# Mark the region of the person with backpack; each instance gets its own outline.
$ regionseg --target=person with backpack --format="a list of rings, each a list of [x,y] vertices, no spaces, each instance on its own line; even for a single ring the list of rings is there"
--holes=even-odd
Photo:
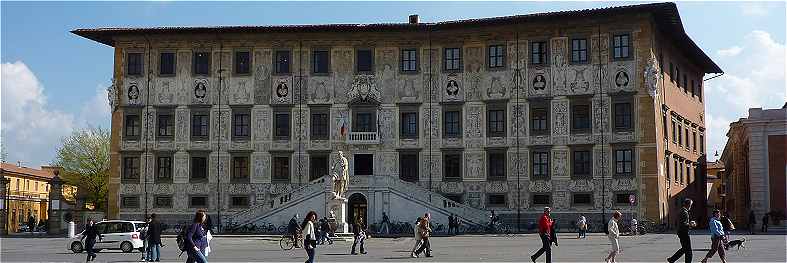
[[[300,226],[304,238],[303,241],[303,246],[306,251],[308,257],[305,263],[313,263],[314,261],[316,249],[316,242],[317,240],[315,223],[317,219],[317,215],[315,211],[309,211]]]
[[[96,259],[96,254],[93,248],[96,242],[96,239],[99,235],[98,231],[92,219],[88,219],[88,223],[87,223],[83,232],[80,241],[85,240],[85,249],[87,253],[87,257],[86,261],[92,261]]]
[[[181,250],[186,252],[188,256],[186,262],[191,263],[195,262],[200,263],[207,263],[207,260],[204,254],[208,244],[207,237],[207,231],[204,227],[206,220],[206,214],[201,211],[197,211],[191,225],[187,228],[183,238],[184,241]]]
[[[159,262],[160,258],[161,238],[162,226],[157,218],[157,214],[153,213],[147,227],[147,241],[148,249],[147,261],[152,261]]]

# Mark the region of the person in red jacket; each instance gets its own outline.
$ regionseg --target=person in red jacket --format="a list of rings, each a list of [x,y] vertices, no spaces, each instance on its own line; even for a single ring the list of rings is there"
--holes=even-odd
[[[546,262],[551,263],[551,253],[552,233],[553,229],[552,225],[554,221],[550,216],[551,208],[545,206],[543,215],[539,218],[539,235],[542,242],[542,246],[536,253],[531,256],[531,261],[534,262],[544,253],[546,253]]]

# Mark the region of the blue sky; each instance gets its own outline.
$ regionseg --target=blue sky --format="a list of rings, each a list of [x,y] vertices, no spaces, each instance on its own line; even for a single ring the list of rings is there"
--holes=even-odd
[[[418,14],[423,22],[510,15],[633,4],[639,2],[222,2],[17,2],[1,1],[0,61],[2,65],[2,126],[3,140],[10,162],[21,161],[31,167],[51,162],[62,138],[74,129],[91,125],[109,128],[109,110],[104,89],[110,84],[112,65],[112,48],[74,35],[68,32],[77,28],[112,27],[291,24],[405,22],[409,14]],[[744,116],[748,107],[778,108],[785,103],[785,2],[677,2],[685,29],[699,46],[721,66],[726,75],[706,83],[706,115],[708,134],[708,151],[711,155],[717,150],[721,152],[729,122]]]

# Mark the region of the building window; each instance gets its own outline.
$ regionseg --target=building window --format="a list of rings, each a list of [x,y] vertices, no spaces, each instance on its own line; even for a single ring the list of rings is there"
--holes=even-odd
[[[572,174],[576,177],[586,177],[591,175],[592,171],[592,164],[591,151],[587,149],[582,149],[580,150],[576,150],[572,152],[573,158],[573,172]]]
[[[684,128],[685,136],[686,139],[685,144],[686,149],[689,150],[689,143],[690,145],[689,138],[689,124],[686,124]]]
[[[664,140],[666,143],[669,139],[668,128],[667,116],[665,111],[662,111],[662,132],[664,136]]]
[[[328,132],[329,128],[328,119],[328,115],[329,115],[327,111],[313,111],[311,114],[311,140],[328,140]]]
[[[356,71],[359,73],[372,73],[374,60],[373,55],[373,51],[370,49],[360,49],[356,51]]]
[[[677,141],[677,137],[678,137],[676,132],[677,128],[677,125],[675,120],[673,119],[671,120],[672,134],[672,141],[674,145]]]
[[[352,126],[354,132],[376,132],[376,115],[373,111],[360,110],[355,112],[352,120],[353,122],[353,128]]]
[[[446,110],[444,113],[444,120],[443,118],[444,126],[444,137],[449,138],[461,138],[461,111],[457,109],[453,110]]]
[[[273,174],[272,178],[274,182],[281,183],[290,183],[290,168],[289,170],[290,165],[288,156],[277,156],[273,158]]]
[[[685,169],[686,167],[686,183],[688,184],[692,182],[691,170],[691,164],[689,163],[687,163]]]
[[[248,51],[236,51],[235,54],[234,69],[236,74],[248,74],[250,73],[251,65],[251,53]]]
[[[189,207],[192,208],[204,208],[208,206],[207,197],[208,196],[191,196],[189,202]]]
[[[673,164],[673,178],[675,183],[677,184],[679,181],[680,174],[681,172],[677,169],[679,169],[678,160],[676,159],[674,159]]]
[[[619,194],[615,194],[615,201],[616,205],[631,205],[631,203],[629,199],[632,194],[633,196],[633,193],[617,193]]]
[[[630,130],[632,127],[632,108],[630,103],[614,103],[614,114],[615,130]]]
[[[680,72],[679,67],[676,66],[675,73],[675,82],[677,87],[680,88],[681,88],[680,79]]]
[[[310,156],[310,172],[309,181],[312,181],[322,177],[328,175],[329,171],[328,170],[328,156],[323,154],[318,155],[314,155]]]
[[[142,54],[140,53],[127,53],[127,75],[141,75],[142,73]]]
[[[138,196],[122,196],[121,201],[121,207],[126,208],[139,208],[140,204]]]
[[[122,175],[125,182],[138,182],[140,174],[140,157],[123,157],[123,173]]]
[[[586,63],[587,61],[587,39],[572,39],[572,55],[571,62],[574,63]]]
[[[445,48],[444,51],[444,69],[447,71],[457,71],[461,69],[461,55],[460,48]]]
[[[191,133],[192,139],[201,140],[206,140],[209,134],[209,113],[206,111],[195,111],[192,115],[192,128]]]
[[[312,54],[312,72],[319,74],[326,74],[330,72],[330,52],[327,50],[314,50]]]
[[[684,166],[684,164],[683,162],[679,162],[679,165],[680,183],[682,186],[685,182]]]
[[[622,34],[618,35],[613,35],[613,44],[614,58],[616,59],[629,58],[630,54],[630,34]]]
[[[677,129],[678,141],[678,145],[681,147],[683,147],[683,134],[682,130],[683,130],[681,122],[679,120]]]
[[[289,50],[276,50],[274,58],[274,74],[288,74],[292,71],[290,71],[291,58],[291,54]]]
[[[705,153],[704,140],[704,136],[705,135],[701,134],[699,136],[699,141],[700,145],[699,148],[699,152],[704,154]]]
[[[533,177],[537,179],[542,179],[549,176],[549,152],[544,150],[537,151],[533,151],[531,154],[532,172]]]
[[[664,160],[664,164],[666,172],[667,173],[666,178],[667,188],[669,188],[669,184],[673,174],[671,169],[670,168],[670,163],[669,156],[666,156]]]
[[[592,194],[590,193],[576,193],[572,194],[572,205],[575,206],[585,206],[592,205],[592,199],[593,201]]]
[[[274,137],[278,140],[289,140],[290,136],[290,112],[281,111],[279,112],[275,112],[274,117]]]
[[[171,52],[162,52],[161,54],[160,52],[159,74],[163,76],[174,75],[175,73],[175,53]]]
[[[686,74],[685,73],[682,75],[683,85],[683,89],[684,93],[688,93],[688,83]]]
[[[233,134],[233,139],[248,139],[250,135],[250,113],[247,109],[233,112],[232,126]]]
[[[531,45],[531,64],[535,65],[539,65],[546,64],[547,52],[547,47],[546,42],[533,42]]]
[[[492,109],[488,110],[487,115],[487,133],[488,137],[506,137],[505,116],[505,109],[497,109]]]
[[[231,180],[234,182],[248,182],[249,178],[249,157],[245,156],[232,156],[232,173]]]
[[[690,80],[691,86],[690,84],[691,89],[690,92],[692,97],[694,97],[696,92],[695,80],[693,79]]]
[[[172,178],[172,156],[159,156],[156,160],[156,182],[171,182]]]
[[[154,201],[154,207],[157,208],[172,208],[172,196],[155,196]]]
[[[418,137],[418,112],[402,112],[400,121],[401,131],[400,133],[402,138],[410,139]]]
[[[195,52],[194,55],[194,64],[193,68],[195,76],[196,75],[210,75],[210,53],[208,52]]]
[[[615,151],[615,175],[629,176],[633,175],[633,149],[619,149]]]
[[[537,206],[547,206],[551,204],[551,196],[548,194],[534,194],[532,197],[532,205]]]
[[[669,64],[670,80],[672,82],[674,82],[675,71],[674,70],[674,65],[671,61]]]
[[[203,156],[191,156],[191,180],[199,181],[200,180],[207,180],[208,166],[207,161],[207,157]]]
[[[461,181],[462,177],[461,169],[462,163],[462,157],[461,153],[451,153],[444,155],[444,180],[449,181]]]
[[[703,100],[702,93],[702,81],[698,81],[697,88],[697,95],[700,102],[704,101]]]
[[[545,135],[549,134],[549,124],[548,120],[549,110],[548,106],[544,105],[539,106],[531,106],[530,112],[531,114],[531,135]]]
[[[419,178],[419,159],[417,153],[401,152],[399,157],[400,179],[404,181],[411,182],[417,182]]]
[[[232,196],[231,199],[231,207],[238,208],[242,208],[249,207],[249,197],[247,196]]]
[[[504,67],[505,63],[505,46],[503,45],[490,45],[488,48],[488,67],[491,68],[500,68]]]
[[[591,127],[590,114],[590,105],[586,104],[577,104],[571,106],[572,131],[575,132],[582,133],[589,132]]]
[[[354,175],[373,175],[373,154],[354,154]]]
[[[506,152],[490,152],[488,155],[488,181],[506,181]]]
[[[135,114],[130,114],[125,116],[125,137],[127,137],[127,139],[138,139],[140,132],[141,127],[140,126],[140,116]]]
[[[417,53],[418,53],[416,49],[402,49],[401,52],[401,71],[406,72],[415,72],[418,70]]]
[[[157,118],[157,137],[161,137],[166,139],[168,138],[172,138],[174,131],[174,117],[171,112],[159,112]]]
[[[487,207],[507,207],[506,196],[505,194],[488,194],[487,197]]]

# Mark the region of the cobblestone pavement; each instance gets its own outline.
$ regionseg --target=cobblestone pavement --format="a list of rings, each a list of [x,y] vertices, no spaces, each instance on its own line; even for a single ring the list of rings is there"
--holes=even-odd
[[[399,238],[395,239],[373,238],[368,240],[367,245],[368,255],[349,255],[349,249],[352,242],[336,242],[332,245],[318,246],[316,261],[323,262],[529,262],[528,255],[539,248],[541,242],[535,234],[508,236],[474,236],[434,237],[432,243],[434,258],[409,258],[409,250],[413,245],[413,238]],[[301,249],[282,251],[277,240],[258,238],[227,238],[217,237],[211,244],[213,251],[208,258],[210,262],[304,262],[306,253]],[[75,254],[67,250],[69,240],[64,238],[5,238],[0,241],[0,262],[84,262],[86,254]],[[650,234],[636,237],[622,236],[620,242],[623,253],[618,258],[618,262],[665,262],[665,258],[673,253],[679,246],[676,236],[669,234]],[[610,246],[607,238],[601,234],[589,234],[587,239],[576,239],[575,235],[566,233],[559,236],[559,247],[553,247],[553,262],[602,262]],[[734,248],[728,251],[728,261],[733,262],[787,262],[787,242],[784,235],[754,235],[746,237],[745,248],[738,250]],[[98,254],[97,262],[136,262],[140,257],[140,253],[123,253],[116,251],[103,251]],[[698,262],[707,253],[710,243],[708,235],[693,235],[694,262]],[[162,250],[162,262],[185,261],[185,254],[179,258],[175,239],[169,238],[164,240],[166,246]],[[711,262],[720,262],[716,255]],[[736,239],[745,236],[732,236]]]

